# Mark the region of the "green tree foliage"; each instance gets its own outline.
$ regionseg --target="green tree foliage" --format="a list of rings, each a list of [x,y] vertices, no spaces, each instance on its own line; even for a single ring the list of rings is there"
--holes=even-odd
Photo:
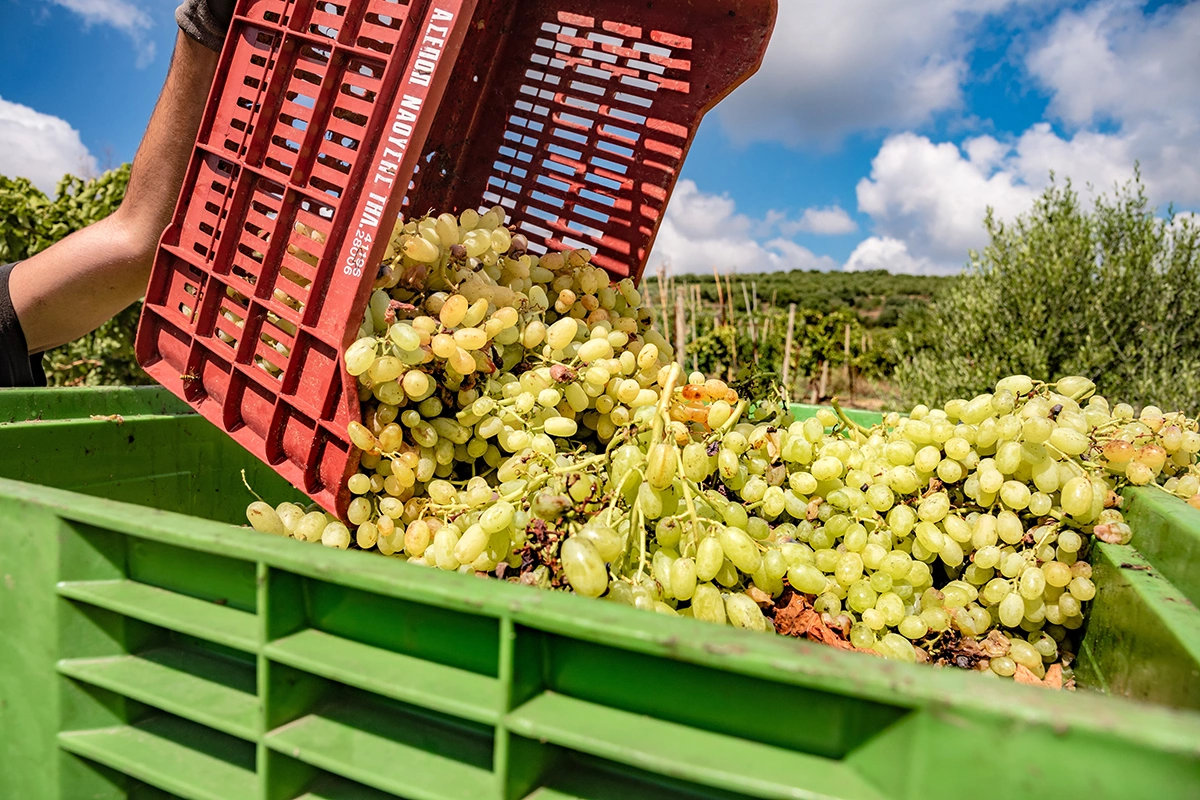
[[[1085,375],[1095,381],[1101,393],[1126,402],[1194,412],[1200,409],[1200,228],[1186,215],[1159,217],[1147,198],[1139,176],[1110,195],[1099,195],[1089,211],[1069,184],[1051,184],[1029,212],[1007,226],[989,214],[985,223],[991,242],[981,253],[972,253],[969,275],[948,285],[927,311],[908,315],[904,332],[898,339],[896,380],[907,402],[941,403],[952,397],[970,397],[987,390],[999,377],[1019,372],[1045,381],[1069,374]]]
[[[18,261],[38,253],[69,234],[109,215],[120,205],[128,184],[130,168],[127,164],[89,181],[67,175],[59,183],[52,199],[23,178],[11,179],[0,175],[0,263]],[[140,307],[139,302],[124,311],[92,333],[46,354],[46,371],[49,384],[54,386],[150,383],[149,379],[136,363],[133,345]]]

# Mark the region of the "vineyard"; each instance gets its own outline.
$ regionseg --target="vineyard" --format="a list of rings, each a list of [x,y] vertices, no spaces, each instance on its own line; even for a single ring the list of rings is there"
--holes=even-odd
[[[802,272],[747,274],[714,271],[713,276],[687,275],[669,276],[661,272],[644,283],[656,327],[674,344],[686,368],[730,381],[754,377],[779,383],[791,400],[815,403],[839,394],[851,405],[876,409],[894,404],[895,393],[888,381],[896,365],[893,342],[914,312],[927,309],[935,293],[953,279],[895,275],[882,271],[856,273]]]

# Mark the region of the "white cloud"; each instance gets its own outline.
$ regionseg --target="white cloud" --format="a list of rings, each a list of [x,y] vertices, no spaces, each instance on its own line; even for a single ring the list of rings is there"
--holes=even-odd
[[[725,129],[738,141],[777,140],[788,144],[819,143],[830,147],[852,132],[902,129],[923,125],[939,112],[958,108],[962,102],[961,85],[968,75],[967,57],[974,44],[974,33],[985,18],[1017,4],[1014,0],[927,0],[917,3],[888,0],[856,0],[850,3],[821,0],[786,0],[780,2],[776,27],[761,69],[717,108]]]
[[[1190,108],[1179,101],[1190,98],[1195,101],[1200,95],[1200,3],[1164,6],[1148,16],[1138,6],[1127,3],[1100,2],[1080,11],[1067,11],[1060,15],[1039,46],[1029,53],[1026,64],[1032,75],[1053,91],[1051,110],[1064,121],[1080,125],[1106,120],[1124,122],[1149,118],[1193,122],[1197,112],[1193,101]]]
[[[958,145],[908,133],[888,137],[873,161],[871,173],[857,184],[858,209],[871,217],[878,242],[864,241],[846,265],[870,264],[898,271],[954,273],[962,268],[969,249],[980,249],[987,241],[982,221],[989,206],[999,220],[1011,220],[1030,208],[1034,199],[1049,182],[1052,169],[1059,180],[1069,177],[1081,192],[1089,184],[1097,191],[1107,191],[1132,177],[1134,155],[1120,138],[1084,131],[1065,139],[1054,133],[1046,123],[1038,123],[1013,140],[1003,141],[990,136],[976,137]],[[889,268],[877,262],[886,255],[896,255],[897,265]],[[901,254],[896,245],[905,246]]]
[[[805,210],[799,219],[793,222],[780,222],[780,230],[786,235],[792,235],[802,232],[820,235],[838,235],[850,233],[858,229],[857,223],[838,205],[823,208],[811,207]]]
[[[945,269],[926,258],[915,258],[909,253],[905,242],[895,238],[872,236],[859,243],[846,262],[844,269],[851,272],[859,271],[884,270],[896,273],[927,275],[945,273]]]
[[[1106,192],[1130,179],[1138,162],[1151,202],[1190,208],[1200,207],[1200,46],[1200,3],[1164,6],[1147,15],[1137,3],[1101,2],[1079,11],[1063,11],[1026,54],[1027,69],[1051,95],[1050,115],[1066,127],[1061,132],[1042,121],[1011,137],[980,136],[957,145],[907,133],[887,138],[873,161],[870,175],[857,185],[859,210],[871,216],[877,241],[865,240],[846,263],[848,269],[895,259],[894,270],[959,271],[969,250],[987,242],[980,222],[986,207],[992,206],[1000,219],[1009,220],[1028,209],[1034,196],[1047,185],[1051,171],[1059,180],[1070,178],[1077,190]]]
[[[110,26],[128,35],[131,39],[137,53],[137,66],[142,67],[148,65],[155,57],[155,45],[153,41],[148,41],[144,35],[154,27],[150,16],[136,4],[127,0],[49,0],[53,4],[65,8],[81,16],[87,25],[105,25]]]
[[[1043,129],[1040,136],[1040,155],[1060,173],[1078,177],[1071,168],[1103,174],[1107,166],[1127,178],[1136,159],[1141,165],[1144,179],[1153,196],[1183,204],[1200,204],[1200,45],[1200,3],[1163,6],[1150,14],[1131,3],[1101,2],[1082,10],[1063,12],[1025,60],[1030,73],[1051,93],[1050,112],[1075,131],[1069,139],[1059,139]],[[1106,123],[1117,130],[1097,133],[1096,127]]]
[[[96,160],[81,141],[80,134],[64,120],[0,98],[0,174],[12,177],[25,177],[49,194],[65,173],[87,176],[95,175],[97,167]]]
[[[739,141],[773,140],[792,145],[836,145],[850,134],[890,131],[857,188],[858,211],[871,217],[871,230],[846,261],[845,269],[885,268],[902,272],[951,273],[962,269],[969,251],[987,244],[982,221],[988,206],[1004,221],[1026,211],[1054,174],[1060,181],[1069,177],[1078,191],[1108,191],[1130,179],[1137,162],[1153,203],[1200,209],[1200,28],[1200,2],[1165,4],[1149,12],[1140,0],[1096,0],[1087,4],[1031,3],[1021,0],[930,0],[918,4],[871,0],[848,3],[790,0],[780,4],[778,26],[761,71],[717,108],[726,129]],[[1014,38],[1005,59],[1023,61],[1027,77],[1051,98],[1045,120],[1022,130],[941,142],[913,130],[961,109],[970,56],[991,35],[993,51],[1000,35]],[[770,247],[772,234],[844,232],[854,221],[837,207],[809,209],[797,219],[772,211],[731,238]],[[710,196],[726,216],[737,217],[730,199]],[[996,33],[991,21],[1002,18],[1003,34]]]
[[[963,267],[968,251],[987,244],[982,219],[990,206],[998,219],[1007,221],[1028,210],[1036,196],[1047,186],[1052,170],[1059,181],[1069,177],[1077,190],[1084,193],[1107,192],[1132,178],[1136,154],[1135,144],[1123,136],[1081,131],[1066,139],[1054,133],[1047,123],[1037,123],[1015,139],[1006,142],[987,136],[967,140],[961,147],[949,142],[936,143],[927,138],[909,133],[888,137],[873,161],[870,176],[861,180],[857,187],[859,210],[871,216],[876,236],[861,243],[846,265],[868,263],[894,271],[955,273]],[[1146,178],[1147,189],[1151,199],[1195,201],[1197,187],[1186,193],[1170,193],[1173,181]],[[877,263],[885,255],[897,255],[895,267]],[[1185,173],[1194,168],[1198,160],[1193,154],[1190,165],[1181,161],[1178,166]],[[896,247],[892,242],[904,245],[903,255]]]
[[[987,207],[993,207],[999,217],[1008,219],[1027,209],[1037,192],[1012,167],[1013,149],[990,137],[980,137],[967,143],[962,149],[951,143],[934,143],[925,137],[907,133],[888,138],[873,161],[870,176],[861,180],[857,188],[859,210],[870,215],[880,241],[858,255],[862,260],[896,252],[895,244],[883,245],[889,242],[905,245],[907,261],[895,271],[931,271],[953,272],[961,268],[968,250],[984,244],[983,220]]]
[[[758,272],[800,269],[837,269],[837,261],[827,256],[818,256],[785,236],[770,236],[769,232],[780,224],[781,215],[771,212],[764,220],[756,220],[737,212],[735,202],[726,195],[713,195],[701,191],[692,180],[685,179],[678,182],[667,208],[647,268],[648,274],[653,274],[661,263],[672,273],[710,272],[714,265],[722,272],[733,269],[745,272]]]

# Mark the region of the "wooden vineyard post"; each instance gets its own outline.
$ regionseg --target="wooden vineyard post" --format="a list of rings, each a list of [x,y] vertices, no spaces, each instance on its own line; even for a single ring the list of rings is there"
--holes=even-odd
[[[754,317],[754,311],[751,305],[750,295],[745,282],[741,282],[741,287],[744,299],[749,325],[749,333],[753,348],[753,356],[756,364],[758,361],[758,342],[756,332]]]
[[[666,285],[667,281],[666,268],[666,264],[660,264],[658,268],[658,292],[663,322],[662,333],[665,340],[670,341],[671,337],[671,322],[667,302]],[[652,305],[653,303],[653,298],[649,298]]]
[[[790,399],[791,395],[791,388],[788,382],[790,363],[791,359],[796,307],[795,303],[789,304],[789,312],[783,356],[783,360],[781,380],[784,387]]]
[[[684,293],[684,287],[675,286],[675,339],[676,359],[682,369],[686,370],[686,327]]]
[[[854,398],[854,388],[851,358],[851,327],[848,322],[845,328],[844,345],[844,351],[846,375],[846,380],[851,401],[853,402]]]
[[[764,329],[763,329],[761,345],[765,348],[768,340],[772,321],[773,321],[773,314],[777,297],[777,290],[774,290],[766,311]]]
[[[728,272],[725,277],[726,279],[726,296],[729,308],[729,315],[728,324],[732,325],[736,325],[735,302],[733,293],[731,276]]]
[[[718,298],[718,302],[717,319],[720,325],[726,324],[725,317],[724,294],[722,288],[721,278],[718,272],[715,263],[713,266],[713,272]]]
[[[698,340],[698,332],[697,328],[700,304],[700,288],[699,284],[689,284],[690,323],[692,341]],[[698,354],[693,351],[692,358],[692,372],[698,371]]]
[[[752,281],[751,285],[752,303],[751,318],[752,320],[758,316],[761,311],[757,294],[757,281]],[[755,360],[758,360],[757,355],[759,343],[757,338],[755,338]],[[761,333],[761,328],[758,329]]]

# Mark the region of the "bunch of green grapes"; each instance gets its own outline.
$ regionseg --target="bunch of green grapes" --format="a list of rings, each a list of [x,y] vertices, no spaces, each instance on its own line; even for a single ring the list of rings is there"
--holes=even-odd
[[[584,250],[535,255],[523,236],[503,228],[504,210],[497,206],[481,215],[473,210],[410,221],[395,231],[356,341],[345,351],[345,368],[359,382],[363,421],[350,423],[348,434],[360,454],[360,471],[350,477],[347,488],[353,496],[344,523],[311,509],[303,526],[291,508],[255,504],[248,514],[255,528],[338,547],[356,546],[423,560],[422,527],[410,535],[408,529],[427,515],[423,509],[453,487],[496,485],[511,481],[536,455],[553,456],[560,450],[602,450],[617,432],[659,401],[664,365],[674,356],[668,342],[649,326],[649,317],[631,280],[612,282]],[[474,558],[455,562],[454,569],[476,562]]]
[[[1167,481],[1178,495],[1194,494],[1200,437],[1195,421],[1148,406],[1136,419],[1128,406],[1111,407],[1085,378],[1066,378],[1051,386],[1016,375],[999,382],[994,393],[948,403],[941,409],[915,408],[906,419],[893,414],[869,431],[828,409],[801,423],[780,416],[755,423],[738,420],[744,405],[731,408],[724,398],[689,406],[687,398],[721,393],[692,383],[675,393],[679,409],[665,412],[660,434],[637,434],[613,452],[609,484],[628,510],[628,545],[641,553],[621,559],[606,592],[617,601],[630,598],[621,581],[647,593],[646,605],[711,621],[764,629],[770,625],[761,611],[788,586],[812,598],[814,608],[832,625],[847,631],[852,645],[904,660],[917,660],[916,647],[950,630],[964,638],[979,640],[996,630],[1004,632],[1003,654],[988,660],[990,670],[1007,677],[1021,664],[1041,678],[1070,631],[1082,626],[1085,605],[1096,594],[1086,557],[1092,537],[1123,545],[1132,534],[1116,506],[1121,485]],[[579,593],[596,594],[597,580],[570,581]],[[701,427],[697,420],[706,413],[720,425]],[[689,422],[686,436],[671,428]]]
[[[1170,493],[1184,500],[1193,508],[1200,509],[1200,471],[1193,467],[1189,472],[1181,476],[1169,478],[1164,484],[1163,488]]]
[[[347,482],[352,498],[344,521],[313,507],[255,502],[247,511],[255,529],[344,549],[353,545],[431,568],[494,576],[714,623],[771,632],[778,608],[791,594],[803,595],[825,623],[858,648],[913,662],[943,639],[990,641],[985,669],[1009,677],[1021,666],[1040,677],[1060,656],[1096,591],[1087,557],[1094,539],[1122,545],[1131,539],[1116,492],[1125,485],[1159,485],[1200,508],[1200,429],[1185,415],[1109,404],[1086,378],[1068,377],[1048,385],[1020,375],[1003,379],[991,393],[891,415],[868,430],[833,408],[799,422],[775,398],[741,397],[722,381],[682,373],[630,280],[613,283],[584,250],[534,255],[523,237],[505,228],[502,208],[407,221],[393,238],[356,342],[345,353],[346,368],[359,382],[362,418],[348,427],[361,467]]]

